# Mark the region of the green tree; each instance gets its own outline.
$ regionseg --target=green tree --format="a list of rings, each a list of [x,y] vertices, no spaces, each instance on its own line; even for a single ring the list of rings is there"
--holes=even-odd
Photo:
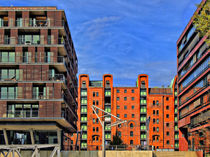
[[[205,36],[207,36],[206,42],[209,46],[210,45],[210,41],[209,37],[210,31],[209,32],[210,24],[210,0],[207,0],[205,4],[203,6],[202,2],[200,5],[196,5],[199,7],[197,8],[201,8],[201,11],[200,12],[196,12],[194,16],[193,24],[195,25],[197,32],[199,32],[202,37]]]
[[[123,143],[122,139],[121,138],[118,134],[117,132],[116,135],[113,136],[113,139],[110,143],[110,145],[122,145]]]

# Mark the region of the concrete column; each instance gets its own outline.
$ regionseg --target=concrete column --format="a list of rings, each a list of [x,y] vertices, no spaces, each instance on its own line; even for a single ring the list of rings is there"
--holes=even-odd
[[[31,128],[30,133],[32,145],[36,144],[35,143],[33,131]]]
[[[8,138],[7,134],[6,129],[3,129],[4,138],[5,140],[5,144],[8,145],[9,144],[8,139]]]
[[[57,137],[59,146],[61,146],[61,130],[57,130]]]

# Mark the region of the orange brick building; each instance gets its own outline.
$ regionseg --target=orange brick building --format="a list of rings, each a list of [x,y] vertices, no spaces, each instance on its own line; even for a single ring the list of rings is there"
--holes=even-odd
[[[84,74],[79,76],[78,95],[78,130],[82,130],[81,136],[78,136],[78,143],[81,150],[94,150],[101,149],[102,141],[102,128],[99,121],[98,122],[97,117],[93,112],[91,106],[94,105],[128,122],[111,128],[105,127],[105,134],[106,146],[107,148],[114,135],[118,134],[121,138],[127,149],[135,148],[146,149],[150,148],[157,149],[165,149],[178,150],[178,145],[175,144],[175,136],[178,132],[177,118],[176,89],[176,77],[172,82],[170,87],[166,88],[149,88],[148,75],[142,74],[138,76],[136,87],[113,87],[113,76],[109,74],[103,75],[103,80],[99,81],[94,81],[90,80],[88,75]],[[115,122],[115,118],[106,117],[104,120],[106,125]],[[74,134],[72,144],[76,145],[76,136]],[[102,111],[97,111],[100,117],[103,116]],[[149,128],[147,130],[147,123]],[[149,147],[147,144],[149,141]]]

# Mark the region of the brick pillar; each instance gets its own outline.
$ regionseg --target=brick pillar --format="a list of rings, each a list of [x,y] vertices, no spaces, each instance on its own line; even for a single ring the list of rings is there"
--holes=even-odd
[[[48,30],[46,29],[42,29],[40,30],[41,40],[41,44],[47,44],[48,32]]]
[[[3,118],[7,117],[7,101],[1,101],[0,104],[0,109],[1,107],[0,113],[0,117]]]
[[[38,62],[42,62],[43,64],[44,60],[44,54],[45,56],[44,52],[44,50],[45,52],[44,47],[37,47],[37,60]]]
[[[27,80],[27,74],[26,67],[27,69],[26,65],[19,65],[19,70],[21,71],[20,76],[20,80]]]
[[[61,83],[54,83],[54,98],[56,99],[60,99],[61,97]]]
[[[55,22],[55,26],[62,26],[62,11],[56,11],[55,16],[55,20],[56,18]]]
[[[55,113],[53,106],[53,104],[54,102],[47,101],[46,103],[47,103],[46,109],[47,107],[47,114],[48,112],[47,117],[54,117],[54,111]]]
[[[9,23],[9,27],[14,27],[15,25],[15,11],[9,11],[8,14]]]
[[[11,36],[10,40],[10,44],[18,44],[18,29],[11,29],[10,32],[10,36]]]
[[[59,36],[58,31],[57,29],[52,29],[51,32],[51,40],[52,44],[58,44],[58,34]]]
[[[31,63],[35,63],[35,47],[28,47],[28,52],[31,52],[29,53],[31,58]]]
[[[53,11],[47,11],[48,27],[49,26],[54,26],[54,18],[55,12]]]
[[[53,55],[51,56],[54,58],[50,58],[54,61],[52,62],[57,62],[58,51],[57,47],[52,47],[51,46],[50,51]]]
[[[4,31],[5,33],[4,29],[0,29],[0,44],[4,44]]]
[[[46,117],[47,114],[46,107],[47,106],[46,101],[39,101],[39,117]]]
[[[28,27],[29,25],[29,11],[22,11],[23,27]]]
[[[26,87],[25,87],[25,83],[18,83],[18,90],[16,91],[18,93],[18,99],[26,99]],[[22,67],[20,67],[21,69]],[[21,66],[21,65],[20,65]]]
[[[32,93],[33,95],[32,90],[32,83],[27,83],[26,86],[25,90],[26,94],[26,99],[32,99]],[[29,67],[32,68],[32,67],[33,66]],[[27,66],[27,68],[28,68],[28,67]]]
[[[61,102],[54,102],[54,107],[53,105],[54,111],[54,117],[61,117]]]
[[[47,93],[46,94],[49,99],[53,99],[54,97],[53,84],[54,83],[46,83],[47,91]]]
[[[41,67],[41,71],[42,81],[46,81],[50,79],[48,79],[49,71],[49,66],[47,65],[42,65]]]

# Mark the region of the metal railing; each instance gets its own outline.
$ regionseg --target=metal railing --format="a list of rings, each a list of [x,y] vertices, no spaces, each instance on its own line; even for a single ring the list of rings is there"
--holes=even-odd
[[[29,118],[38,117],[39,115],[38,109],[37,111],[28,110],[30,111],[25,110],[24,112],[24,110],[14,111],[8,110],[7,113],[7,118]]]
[[[64,98],[62,96],[62,93],[60,97],[57,95],[49,93],[51,94],[47,94],[46,92],[32,93],[34,92],[29,93],[25,92],[0,92],[0,99],[3,100],[14,100],[18,99],[16,100],[25,99],[32,99],[36,100],[43,99],[41,100],[50,99],[60,99]]]
[[[65,57],[63,56],[57,56],[57,60],[52,57],[49,58],[48,56],[41,57],[35,56],[35,61],[31,61],[32,57],[27,56],[29,57],[27,57],[22,55],[17,55],[17,53],[15,57],[14,55],[14,57],[11,61],[11,57],[9,57],[9,56],[3,59],[4,58],[0,58],[0,63],[8,64],[15,63],[30,63],[28,64],[33,63],[61,63],[65,64]]]
[[[199,114],[199,115],[191,119],[191,125],[197,125],[202,122],[209,120],[210,120],[210,110],[207,111],[207,112]]]

